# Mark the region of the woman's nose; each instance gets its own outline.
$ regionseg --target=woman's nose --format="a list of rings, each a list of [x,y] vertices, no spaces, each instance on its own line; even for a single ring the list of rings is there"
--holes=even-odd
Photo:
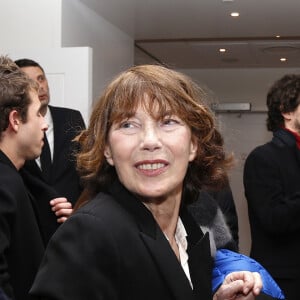
[[[159,131],[155,126],[146,126],[143,131],[142,138],[142,148],[146,150],[152,151],[161,147],[161,141]]]

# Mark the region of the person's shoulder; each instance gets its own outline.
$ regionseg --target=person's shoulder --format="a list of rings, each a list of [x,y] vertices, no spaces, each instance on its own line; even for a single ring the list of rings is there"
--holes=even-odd
[[[89,224],[97,224],[98,229],[101,230],[99,227],[105,227],[109,226],[110,230],[116,232],[120,232],[126,230],[125,228],[132,228],[132,217],[118,202],[114,197],[108,194],[101,192],[91,200],[85,204],[73,213],[69,220],[73,222],[79,222]]]
[[[80,111],[73,109],[64,107],[50,106],[49,104],[49,108],[53,119],[54,124],[55,123],[59,122],[60,124],[64,124],[68,127],[74,128],[77,130],[75,131],[80,130],[85,128],[85,124],[82,115]]]
[[[257,146],[253,149],[250,152],[247,158],[248,159],[252,158],[253,157],[258,157],[262,155],[264,156],[265,154],[270,152],[271,150],[272,152],[273,146],[272,141],[268,141],[267,143]]]
[[[5,186],[8,183],[14,182],[16,184],[23,184],[23,182],[21,176],[17,170],[12,168],[11,166],[7,164],[0,161],[0,166],[1,170],[0,175],[0,183]],[[12,186],[13,188],[13,185]]]
[[[81,115],[80,111],[75,109],[65,107],[61,107],[49,105],[50,106],[48,106],[51,112],[58,112],[66,114],[72,114]]]
[[[281,160],[279,158],[282,156],[281,149],[273,143],[273,139],[272,141],[270,141],[265,144],[258,146],[251,151],[245,160],[244,169],[245,174],[246,174],[248,170],[252,170],[257,168],[261,169],[262,168],[267,168],[276,166],[281,164]]]
[[[10,166],[0,161],[0,191],[1,207],[0,211],[7,210],[11,212],[17,209],[19,200],[25,200],[27,192],[22,178],[20,174]]]
[[[100,192],[93,199],[89,201],[77,210],[76,213],[81,214],[85,214],[97,216],[104,215],[108,213],[108,212],[112,213],[121,210],[121,206],[115,200],[112,196],[106,193]]]
[[[263,151],[269,148],[270,148],[270,147],[272,144],[272,140],[270,140],[268,141],[263,144],[256,146],[251,152],[251,153],[254,152],[254,153]]]

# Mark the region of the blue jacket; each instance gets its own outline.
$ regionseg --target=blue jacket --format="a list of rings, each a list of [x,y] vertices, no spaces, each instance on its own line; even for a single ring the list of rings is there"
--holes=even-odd
[[[7,296],[5,294],[1,288],[0,289],[0,300],[9,300]]]
[[[261,293],[267,294],[275,299],[285,299],[284,295],[280,288],[271,276],[266,270],[266,269],[253,259],[247,256],[225,249],[217,250],[215,258],[215,264],[213,270],[213,279],[212,283],[213,293],[215,293],[218,288],[224,280],[227,274],[237,271],[246,271],[257,272],[261,275],[263,286]]]

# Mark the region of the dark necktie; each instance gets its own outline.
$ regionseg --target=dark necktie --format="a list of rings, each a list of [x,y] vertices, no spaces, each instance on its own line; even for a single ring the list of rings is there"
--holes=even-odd
[[[47,182],[48,180],[49,182],[51,175],[51,168],[52,166],[50,149],[47,138],[45,132],[44,134],[44,144],[40,157],[41,168],[43,175]]]

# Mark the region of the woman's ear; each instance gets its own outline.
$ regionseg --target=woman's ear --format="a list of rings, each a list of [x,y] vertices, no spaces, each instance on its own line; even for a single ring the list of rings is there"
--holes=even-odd
[[[194,138],[192,138],[190,146],[190,153],[189,160],[190,162],[194,160],[197,154],[198,147],[197,140]]]
[[[109,146],[105,146],[104,155],[109,165],[110,164],[112,167],[114,164],[112,156],[111,151],[111,150]]]

